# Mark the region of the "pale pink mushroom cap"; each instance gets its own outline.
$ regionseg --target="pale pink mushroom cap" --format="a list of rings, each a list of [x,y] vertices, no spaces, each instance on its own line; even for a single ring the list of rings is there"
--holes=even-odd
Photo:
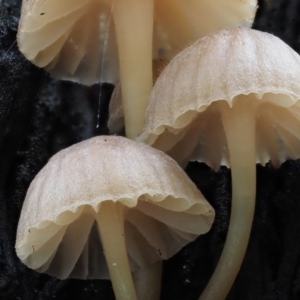
[[[288,158],[295,159],[300,156],[299,132],[300,120],[300,56],[280,39],[267,33],[245,28],[223,30],[215,34],[203,38],[176,56],[158,78],[151,94],[147,111],[145,128],[138,139],[166,152],[183,165],[189,160],[196,160],[205,162],[215,169],[219,168],[220,164],[230,166],[227,143],[220,115],[221,105],[234,106],[235,101],[251,101],[256,107],[256,148],[257,162],[263,164],[271,160],[273,164],[277,166]]]
[[[69,277],[82,278],[108,278],[107,268],[98,231],[96,218],[103,202],[110,201],[122,203],[125,211],[125,238],[131,269],[133,271],[159,260],[171,257],[185,245],[210,229],[214,218],[214,210],[175,161],[163,153],[144,144],[113,136],[103,136],[90,139],[63,150],[53,156],[47,164],[34,179],[29,188],[23,206],[17,231],[16,252],[22,262],[32,269],[49,274],[62,279]]]

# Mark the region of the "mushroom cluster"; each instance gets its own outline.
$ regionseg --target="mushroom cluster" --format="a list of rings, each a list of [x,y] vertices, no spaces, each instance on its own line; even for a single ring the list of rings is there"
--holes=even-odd
[[[169,257],[198,235],[208,231],[214,216],[213,210],[173,160],[145,145],[117,137],[97,137],[59,152],[36,177],[29,188],[23,207],[18,228],[16,250],[19,257],[30,268],[61,278],[111,278],[117,299],[137,299],[132,277],[139,279],[137,270]],[[138,139],[167,153],[184,167],[189,160],[203,161],[215,170],[224,165],[232,169],[232,210],[228,235],[220,261],[212,278],[200,299],[224,299],[237,275],[248,243],[254,211],[256,174],[255,163],[265,164],[270,161],[276,168],[287,158],[295,159],[300,157],[299,127],[300,113],[300,60],[297,54],[274,36],[247,29],[227,29],[199,41],[176,57],[159,77],[151,94],[146,124]],[[18,38],[19,47],[26,57],[39,67],[45,67],[55,78],[73,80],[89,85],[98,82],[121,82],[112,101],[112,128],[122,129],[124,116],[127,137],[135,138],[142,128],[148,95],[156,78],[157,62],[167,64],[179,51],[199,38],[216,30],[241,25],[250,26],[256,10],[256,0],[206,1],[192,0],[187,4],[177,0],[103,0],[31,0],[23,2]],[[211,20],[221,21],[212,25]]]

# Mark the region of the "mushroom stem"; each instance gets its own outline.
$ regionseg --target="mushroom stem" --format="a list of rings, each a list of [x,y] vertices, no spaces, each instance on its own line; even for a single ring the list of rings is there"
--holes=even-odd
[[[152,88],[152,49],[153,27],[153,13],[154,7],[153,0],[126,0],[115,0],[113,8],[113,14],[116,30],[116,34],[118,45],[120,68],[121,89],[125,123],[126,136],[133,139],[139,134],[143,127],[148,100],[149,95]]]
[[[160,299],[161,286],[162,268],[162,261],[157,261],[151,265],[144,268],[141,268],[134,272],[133,275],[134,280],[137,292],[138,298],[144,300],[155,300]]]
[[[251,103],[247,101],[236,101],[231,109],[227,106],[222,112],[222,118],[224,129],[226,135],[230,160],[232,180],[232,203],[230,220],[228,232],[226,240],[222,254],[217,266],[209,282],[199,300],[218,300],[225,299],[231,288],[236,278],[243,260],[247,247],[251,230],[255,206],[256,190],[256,174],[255,119],[255,109]]]
[[[122,204],[111,202],[113,201],[107,201],[102,203],[97,218],[98,227],[101,237],[105,255],[116,299],[119,300],[137,300],[137,298],[133,281],[130,268],[125,244],[124,231],[124,209]]]

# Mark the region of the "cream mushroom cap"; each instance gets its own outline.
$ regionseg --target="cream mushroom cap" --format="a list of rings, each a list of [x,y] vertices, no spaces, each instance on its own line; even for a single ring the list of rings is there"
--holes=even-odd
[[[18,42],[19,48],[24,55],[35,64],[41,67],[45,67],[56,79],[67,79],[76,81],[89,85],[100,82],[106,82],[115,83],[119,77],[122,84],[122,97],[127,137],[135,139],[143,127],[145,111],[152,86],[152,77],[151,63],[153,59],[162,59],[169,60],[184,47],[201,37],[218,29],[239,26],[251,26],[257,7],[257,0],[206,1],[189,0],[188,4],[183,1],[175,0],[127,0],[85,0],[81,1],[67,0],[24,0],[18,34]]]
[[[236,100],[247,96],[251,96],[252,101],[256,100],[261,109],[257,114],[257,162],[264,164],[270,160],[276,165],[288,158],[298,157],[291,148],[298,147],[290,140],[294,139],[290,134],[284,135],[285,130],[292,131],[294,136],[299,136],[296,130],[291,129],[293,125],[282,124],[279,115],[284,117],[284,111],[279,112],[278,107],[285,107],[287,113],[291,113],[291,119],[300,117],[300,59],[298,54],[280,39],[270,34],[246,28],[227,29],[203,38],[177,55],[164,70],[156,82],[151,94],[147,111],[145,128],[138,139],[166,152],[184,165],[188,159],[202,160],[217,170],[221,164],[229,166],[227,146],[222,124],[212,117],[215,111],[213,104],[222,101],[232,107]],[[279,133],[268,135],[262,128],[266,119],[264,114],[270,114],[270,109],[275,119],[274,129]],[[219,149],[215,161],[206,158],[206,153],[217,147]],[[274,148],[278,148],[278,155],[274,154]],[[266,104],[271,104],[271,109],[267,108]],[[204,138],[211,137],[209,141]],[[216,144],[216,140],[222,141]]]
[[[31,0],[29,1],[23,1],[22,6],[21,16],[17,38],[19,49],[25,56],[29,60],[39,67],[44,67],[55,79],[65,79],[74,81],[89,85],[100,81],[113,83],[117,82],[119,69],[117,57],[118,53],[113,23],[108,19],[111,12],[110,1],[99,1],[83,0],[79,1],[67,0],[62,1],[58,0]],[[110,36],[109,40],[106,36]]]
[[[176,163],[165,154],[144,144],[113,136],[102,136],[93,138],[70,147],[55,154],[31,183],[24,202],[18,227],[16,245],[16,251],[21,261],[29,267],[63,279],[68,277],[85,278],[108,278],[102,249],[96,225],[97,215],[104,203],[109,202],[119,203],[124,207],[125,239],[132,271],[161,259],[167,259],[189,242],[195,239],[199,234],[206,233],[210,228],[214,218],[214,211],[195,186]]]

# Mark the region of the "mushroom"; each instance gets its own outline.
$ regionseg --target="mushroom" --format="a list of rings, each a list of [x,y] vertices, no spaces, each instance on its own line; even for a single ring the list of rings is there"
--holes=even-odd
[[[135,289],[132,281],[131,272],[160,260],[169,258],[200,234],[206,233],[210,228],[214,218],[214,211],[195,186],[179,166],[167,155],[142,143],[131,141],[122,137],[110,136],[101,136],[79,143],[57,153],[38,174],[30,185],[23,206],[18,226],[16,244],[16,252],[21,261],[30,268],[63,279],[71,277],[84,279],[89,278],[107,278],[109,273],[117,299],[136,299]]]
[[[143,126],[148,97],[152,87],[152,73],[151,64],[153,59],[161,58],[169,60],[186,45],[211,32],[225,27],[246,26],[251,26],[257,7],[257,0],[236,0],[226,1],[220,0],[216,2],[207,1],[191,0],[187,3],[177,0],[83,0],[79,1],[69,0],[23,0],[18,36],[18,43],[20,51],[30,60],[39,67],[45,67],[56,78],[63,78],[72,79],[89,85],[101,81],[115,83],[118,77],[118,61],[120,65],[120,77],[122,84],[122,94],[127,136],[134,139]]]
[[[216,170],[222,165],[230,166],[232,173],[232,204],[229,229],[222,255],[212,278],[200,299],[225,299],[239,271],[248,243],[254,213],[256,190],[256,163],[266,164],[269,160],[275,167],[288,158],[295,159],[300,157],[300,56],[283,42],[272,35],[250,29],[238,29],[224,30],[200,40],[175,57],[158,78],[151,94],[144,131],[138,138],[157,148],[165,151],[183,165],[189,160],[203,161]]]

